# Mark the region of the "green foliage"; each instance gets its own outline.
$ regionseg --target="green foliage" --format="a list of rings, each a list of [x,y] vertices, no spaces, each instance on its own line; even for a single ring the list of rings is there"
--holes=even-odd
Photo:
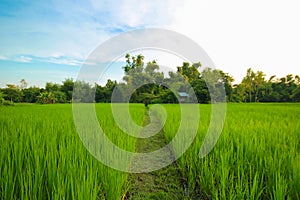
[[[73,80],[74,79],[65,79],[63,82],[62,86],[61,87],[61,92],[65,93],[66,100],[67,102],[71,102],[72,98],[72,96],[74,85],[75,84]]]
[[[73,96],[73,101],[76,102],[89,103],[93,103],[94,101],[94,96],[93,96],[95,89],[91,87],[91,85],[90,84],[83,81],[76,81],[74,84],[75,95],[74,93]]]
[[[96,88],[95,99],[96,102],[103,102],[107,103],[111,102],[111,98],[113,90],[114,90],[117,83],[116,81],[111,81],[113,80],[108,79],[106,85],[103,87],[99,85],[96,84]],[[123,94],[119,94],[122,96],[123,96]],[[118,97],[121,99],[122,99],[122,97]]]
[[[292,92],[291,99],[292,97],[293,101],[298,102],[300,102],[300,86],[299,86],[295,88]]]
[[[191,81],[199,79],[200,75],[200,74],[198,70],[198,68],[202,67],[200,62],[198,63],[194,63],[191,67],[190,64],[187,62],[183,62],[183,66],[179,67],[177,67],[177,72],[182,75],[185,79],[186,81],[191,82]]]
[[[254,72],[251,68],[248,68],[245,76],[240,84],[232,85],[234,78],[227,73],[220,70],[205,68],[200,73],[201,62],[191,64],[187,62],[183,62],[182,66],[178,66],[176,72],[170,70],[167,78],[160,70],[158,63],[154,60],[145,64],[143,55],[132,56],[129,54],[125,55],[126,64],[123,68],[125,74],[123,78],[125,82],[121,83],[108,79],[106,85],[102,86],[97,84],[93,86],[83,81],[75,81],[69,78],[64,80],[62,84],[47,82],[44,88],[31,87],[27,88],[27,83],[23,78],[20,82],[20,85],[7,84],[7,88],[0,89],[4,95],[3,99],[16,103],[20,102],[33,103],[69,103],[75,100],[81,102],[101,102],[110,103],[112,100],[112,95],[115,89],[115,102],[124,102],[129,99],[131,103],[139,103],[143,102],[147,99],[154,103],[178,103],[177,96],[179,92],[184,92],[189,94],[189,98],[187,102],[209,103],[212,101],[221,102],[225,101],[232,102],[300,102],[300,76],[289,74],[284,77],[278,78],[274,75],[267,80],[265,78],[266,75],[261,71]],[[77,95],[73,96],[74,85],[76,85]],[[194,98],[192,94],[197,95]]]
[[[23,89],[23,102],[30,103],[36,103],[38,101],[38,97],[40,94],[40,89],[37,87],[29,87],[31,88],[27,88]]]
[[[51,104],[55,103],[55,97],[53,92],[49,92],[45,91],[41,93],[38,97],[38,103],[45,104],[47,104],[51,103]]]
[[[297,91],[300,86],[298,79],[299,79],[299,76],[294,76],[289,74],[285,77],[275,79],[276,77],[275,75],[270,77],[268,81],[265,80],[265,75],[262,71],[253,72],[251,68],[247,70],[247,73],[243,80],[241,84],[236,85],[233,89],[233,101],[250,102],[291,102],[298,101]]]
[[[14,103],[10,101],[4,100],[4,102],[3,100],[1,104],[5,106],[13,106],[14,104]]]
[[[22,99],[22,94],[18,87],[12,84],[7,84],[7,87],[3,89],[2,90],[2,91],[5,95],[4,99],[12,102],[20,102]]]
[[[47,82],[45,87],[45,91],[50,92],[59,91],[61,89],[61,85],[60,85],[56,83]]]
[[[4,100],[5,95],[0,91],[0,104],[2,104],[3,103],[5,99]]]
[[[123,67],[124,70],[126,75],[129,75],[130,73],[130,71],[134,70],[138,72],[142,72],[144,63],[143,64],[144,56],[140,54],[136,57],[134,56],[130,56],[130,54],[126,54],[125,59],[126,57],[126,66]]]

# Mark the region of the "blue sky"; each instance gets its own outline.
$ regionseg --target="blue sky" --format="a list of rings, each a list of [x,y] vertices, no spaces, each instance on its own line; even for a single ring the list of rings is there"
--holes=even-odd
[[[71,1],[51,0],[47,1],[27,0],[2,0],[0,4],[0,87],[4,87],[8,83],[18,84],[23,77],[29,84],[44,87],[46,81],[59,83],[66,78],[75,78],[82,64],[93,50],[103,42],[120,33],[132,30],[149,27],[165,28],[179,32],[189,37],[202,46],[215,63],[218,68],[233,75],[238,83],[244,75],[247,68],[251,67],[255,70],[262,70],[269,76],[274,74],[281,76],[291,73],[300,74],[300,61],[299,57],[300,35],[299,25],[300,13],[298,12],[299,4],[297,0],[291,0],[287,2],[266,0],[240,1],[236,0],[220,1],[214,0],[210,1],[200,0],[168,0],[164,1],[126,0],[115,1],[103,0],[77,0]],[[122,75],[121,62],[116,62],[108,73],[107,77],[119,79]],[[175,66],[180,64],[162,58],[159,62],[171,64]]]
[[[155,20],[147,22],[140,19],[147,18],[152,19],[146,15],[153,15],[156,11],[154,8],[155,4],[145,6],[145,10],[138,16],[129,13],[133,7],[127,7],[126,1],[70,1],[62,1],[58,0],[48,1],[22,0],[23,1],[7,0],[3,0],[0,4],[0,76],[0,87],[4,87],[8,83],[18,84],[23,77],[31,85],[44,86],[46,81],[56,82],[60,82],[66,78],[75,78],[82,64],[91,52],[104,41],[115,35],[126,31],[145,27],[145,22],[148,25],[155,24]],[[116,63],[114,68],[109,72],[112,77],[117,77],[122,74],[121,63]],[[153,12],[149,12],[152,8]],[[140,6],[133,6],[137,8]]]

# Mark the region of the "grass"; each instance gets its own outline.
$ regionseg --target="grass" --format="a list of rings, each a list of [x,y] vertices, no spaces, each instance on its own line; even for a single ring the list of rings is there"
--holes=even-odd
[[[192,199],[200,194],[208,199],[300,199],[300,117],[300,104],[227,104],[227,116],[222,134],[213,150],[205,157],[200,159],[198,155],[209,124],[211,110],[209,105],[200,105],[200,119],[198,133],[195,140],[182,157],[176,161],[181,174],[177,176],[184,177],[188,187],[189,197]],[[46,105],[16,104],[10,107],[0,106],[0,199],[121,199],[126,194],[137,195],[142,188],[136,187],[137,182],[131,182],[128,174],[110,168],[102,164],[90,154],[83,144],[78,135],[74,124],[71,105]],[[160,147],[144,143],[137,143],[136,138],[127,135],[115,124],[111,111],[110,104],[96,104],[97,118],[102,128],[112,142],[120,147],[129,151],[151,151]],[[180,105],[170,105],[163,105],[168,115],[164,130],[166,141],[172,141],[180,125]],[[130,104],[130,113],[136,123],[142,126],[144,119],[144,106],[140,104]],[[143,194],[146,199],[156,198],[161,200],[166,195],[171,195],[171,190],[156,191]],[[157,171],[158,180],[167,179],[170,171],[162,172]],[[181,122],[187,126],[195,119],[191,117]],[[163,181],[154,181],[155,188],[159,188]],[[174,184],[179,187],[175,181],[169,181],[170,185]],[[189,136],[189,129],[185,128],[185,133]],[[190,105],[184,105],[188,110]],[[124,107],[120,104],[120,109]],[[119,155],[115,155],[117,160]]]
[[[124,190],[123,186],[127,179],[127,174],[112,169],[103,165],[90,154],[83,145],[76,131],[73,120],[71,105],[16,105],[13,107],[0,107],[0,142],[1,146],[0,151],[0,199],[120,199]],[[108,114],[111,106],[97,103],[96,107],[98,115],[105,113],[105,118],[99,116],[99,123],[104,127],[106,133],[113,142],[134,152],[135,138],[130,138],[119,129],[114,126],[112,115]],[[133,117],[142,124],[144,113],[144,109],[142,105],[131,105],[131,112]]]
[[[193,144],[183,156],[178,161],[183,175],[188,179],[189,187],[191,194],[196,191],[200,190],[205,193],[208,198],[217,199],[300,199],[300,154],[300,104],[228,104],[226,120],[222,134],[218,142],[212,152],[207,156],[202,159],[198,158],[201,145],[209,124],[210,114],[210,105],[200,105],[200,125],[197,136]],[[165,105],[168,115],[167,121],[164,130],[169,141],[174,137],[179,125],[174,125],[174,122],[180,122],[180,114],[179,106],[173,105]]]
[[[147,199],[156,200],[177,200],[175,199],[181,200],[185,199],[183,187],[182,178],[179,172],[178,168],[176,164],[172,164],[159,170],[154,171],[147,173],[133,173],[129,176],[129,180],[131,188],[126,195],[126,199],[131,200],[142,200]],[[166,145],[166,139],[162,130],[155,135],[151,137],[147,138],[141,138],[137,139],[136,146],[136,152],[143,153],[152,152],[161,148]],[[161,155],[156,157],[148,158],[151,160],[150,164],[154,165],[158,162],[162,163],[168,160],[172,163],[171,157],[172,151],[171,149],[168,153],[168,157]],[[137,166],[143,166],[144,161],[137,158],[133,158],[133,163],[132,167]],[[160,123],[159,119],[152,119],[151,124],[157,127],[160,127]],[[150,118],[146,109],[146,113],[144,121],[145,126],[150,123]],[[143,132],[149,131],[149,129],[144,129]],[[150,132],[152,129],[150,127]]]

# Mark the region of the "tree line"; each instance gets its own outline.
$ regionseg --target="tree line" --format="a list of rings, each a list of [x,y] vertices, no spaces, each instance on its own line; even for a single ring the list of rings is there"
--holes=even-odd
[[[202,67],[200,62],[191,64],[187,62],[183,62],[182,66],[177,67],[177,71],[170,71],[167,76],[162,72],[159,71],[160,67],[155,60],[144,64],[144,55],[132,56],[128,54],[125,56],[126,64],[123,68],[125,74],[122,82],[118,83],[109,79],[104,87],[98,84],[92,85],[83,81],[75,81],[69,78],[64,80],[61,84],[47,82],[44,88],[34,87],[27,87],[26,81],[22,79],[19,85],[7,84],[5,88],[0,88],[0,104],[10,105],[14,103],[39,103],[43,104],[58,103],[69,103],[78,98],[80,102],[91,102],[91,98],[95,102],[103,102],[108,103],[112,101],[112,94],[114,101],[119,102],[131,102],[140,103],[146,100],[150,103],[178,103],[178,92],[184,92],[192,97],[191,93],[195,94],[195,98],[187,101],[202,103],[210,103],[212,98],[218,101],[217,97],[225,96],[227,102],[300,102],[300,76],[289,74],[284,77],[278,78],[274,75],[267,80],[265,74],[261,71],[254,72],[251,68],[248,69],[240,84],[233,84],[234,78],[221,70],[206,68],[199,72]],[[73,91],[74,87],[84,94],[79,96],[73,95]],[[216,99],[211,96],[216,95]],[[219,90],[223,88],[226,90]]]

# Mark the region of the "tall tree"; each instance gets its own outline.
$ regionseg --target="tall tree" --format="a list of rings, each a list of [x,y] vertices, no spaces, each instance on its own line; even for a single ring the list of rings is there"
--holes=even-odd
[[[127,76],[129,72],[133,70],[137,71],[138,72],[142,72],[143,70],[143,66],[144,64],[143,59],[144,61],[144,56],[140,54],[137,57],[133,56],[129,55],[131,54],[126,54],[125,59],[126,57],[126,64],[123,68],[125,72],[125,73]]]
[[[225,73],[221,70],[218,70],[218,72],[221,78],[219,81],[219,82],[221,81],[224,85],[225,90],[227,98],[227,101],[232,101],[233,89],[232,83],[234,80],[234,78],[227,73]]]
[[[243,79],[242,82],[242,86],[245,87],[245,90],[248,95],[249,99],[249,102],[252,102],[253,85],[253,82],[255,75],[254,71],[250,68],[248,68],[247,71],[246,75]]]
[[[77,80],[74,84],[74,91],[72,97],[73,98],[72,100],[77,103],[81,102],[82,103],[93,103],[95,100],[94,96],[95,88],[94,88],[88,83],[84,81],[79,81]]]
[[[56,83],[47,82],[45,88],[46,91],[49,92],[60,91],[61,87],[62,86]]]
[[[28,87],[30,88],[23,89],[23,101],[27,103],[34,103],[38,101],[38,97],[40,94],[40,88],[36,87]]]
[[[198,68],[202,67],[200,62],[198,63],[194,63],[194,64],[190,66],[191,65],[187,62],[183,62],[183,65],[181,67],[177,67],[177,72],[183,76],[186,80],[186,81],[190,82],[194,80],[197,80],[200,76],[200,72],[199,74]]]
[[[20,89],[22,90],[28,87],[26,86],[28,85],[26,81],[24,80],[26,79],[21,79],[20,84]]]
[[[254,77],[253,82],[253,90],[255,97],[255,102],[258,102],[259,101],[258,96],[259,92],[263,89],[264,84],[266,83],[265,78],[265,74],[261,71],[257,71]]]
[[[22,98],[21,92],[18,87],[18,86],[11,84],[7,84],[7,87],[3,89],[3,93],[7,96],[4,98],[6,98],[12,102],[18,102],[22,99],[19,98]]]
[[[291,99],[292,97],[292,100],[296,102],[300,102],[300,86],[298,85],[292,92]]]
[[[64,93],[66,97],[66,101],[70,102],[72,99],[72,95],[74,86],[74,82],[73,79],[67,78],[69,79],[65,79],[62,83],[63,83],[60,90]]]

